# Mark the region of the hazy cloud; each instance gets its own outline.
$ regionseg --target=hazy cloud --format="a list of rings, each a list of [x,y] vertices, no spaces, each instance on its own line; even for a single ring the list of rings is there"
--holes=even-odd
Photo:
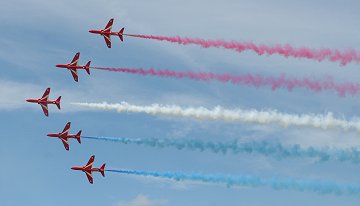
[[[145,195],[141,194],[139,194],[133,199],[129,201],[121,201],[115,206],[156,206],[165,205],[169,202],[167,200],[163,199],[153,199]]]

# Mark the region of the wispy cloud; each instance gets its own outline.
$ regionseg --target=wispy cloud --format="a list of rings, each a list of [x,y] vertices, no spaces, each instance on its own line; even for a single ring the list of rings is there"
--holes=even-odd
[[[115,206],[154,206],[167,205],[168,201],[169,200],[163,199],[153,199],[147,196],[148,195],[139,194],[133,199],[129,201],[121,201]]]
[[[16,109],[21,107],[26,106],[26,104],[25,99],[30,97],[33,95],[38,95],[36,96],[42,95],[41,92],[44,92],[45,88],[44,87],[44,91],[40,86],[34,84],[26,83],[15,82],[6,80],[0,80],[0,109],[3,110],[7,110]]]

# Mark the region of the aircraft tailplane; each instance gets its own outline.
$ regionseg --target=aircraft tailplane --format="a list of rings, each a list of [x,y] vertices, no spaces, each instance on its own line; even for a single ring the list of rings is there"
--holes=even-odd
[[[105,177],[105,172],[104,174],[105,169],[105,165],[107,164],[104,163],[99,170],[103,177]]]
[[[91,61],[90,61],[86,64],[85,68],[86,72],[90,75],[90,67]]]
[[[123,36],[124,28],[123,28],[119,31],[118,35],[121,41],[123,41]]]
[[[60,103],[61,99],[61,96],[59,96],[55,102],[55,103],[59,110],[61,109]]]
[[[75,137],[79,143],[80,145],[81,143],[81,131],[82,133],[81,129],[75,136]]]

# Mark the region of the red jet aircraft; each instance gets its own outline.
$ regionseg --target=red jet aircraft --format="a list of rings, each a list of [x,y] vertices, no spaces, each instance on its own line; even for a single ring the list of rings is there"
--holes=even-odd
[[[77,139],[77,140],[81,145],[81,140],[80,138],[81,134],[81,130],[76,134],[69,134],[69,130],[71,125],[71,122],[68,122],[61,133],[51,133],[46,135],[50,137],[56,137],[63,141],[62,142],[66,150],[69,150],[69,146],[68,139],[71,138]]]
[[[110,19],[108,23],[104,29],[102,30],[89,30],[90,34],[91,33],[99,34],[103,36],[108,48],[111,48],[111,35],[118,36],[119,36],[120,40],[123,41],[124,29],[123,27],[119,32],[113,32],[111,31],[114,19]]]
[[[42,97],[38,99],[28,99],[26,100],[27,102],[36,103],[40,104],[42,108],[45,115],[47,116],[49,115],[48,110],[48,104],[56,104],[56,105],[60,111],[60,104],[61,96],[58,97],[57,100],[52,101],[48,99],[50,92],[50,88],[47,88]]]
[[[88,61],[88,62],[85,66],[77,65],[80,55],[79,51],[78,53],[76,53],[71,63],[67,64],[57,64],[56,67],[69,69],[70,70],[73,77],[76,82],[78,82],[78,78],[77,69],[85,69],[88,74],[90,75],[90,65],[91,61]]]
[[[88,180],[92,185],[93,183],[92,172],[100,172],[104,178],[105,176],[104,172],[105,170],[105,165],[107,164],[103,164],[100,168],[92,168],[93,163],[95,158],[95,155],[92,155],[89,160],[87,164],[84,166],[75,166],[70,168],[73,170],[80,170],[84,172],[85,172],[86,176],[87,176]]]

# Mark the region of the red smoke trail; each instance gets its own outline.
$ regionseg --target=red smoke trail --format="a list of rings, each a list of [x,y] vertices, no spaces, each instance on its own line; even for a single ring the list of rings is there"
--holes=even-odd
[[[308,78],[296,79],[287,78],[285,74],[283,74],[278,77],[265,77],[261,75],[257,75],[247,74],[243,75],[221,74],[217,74],[209,72],[176,71],[167,70],[167,69],[162,70],[150,68],[151,69],[133,68],[108,68],[92,67],[95,69],[108,71],[119,72],[143,75],[144,76],[149,75],[153,76],[166,77],[177,78],[181,79],[185,78],[202,81],[207,81],[214,80],[226,83],[227,82],[234,84],[239,84],[257,87],[266,86],[271,86],[272,90],[276,90],[280,88],[286,88],[290,91],[295,88],[305,88],[315,92],[318,92],[326,90],[332,90],[337,92],[339,96],[344,96],[348,94],[354,95],[360,93],[360,84],[350,83],[336,83],[329,77],[322,81]]]
[[[279,44],[271,46],[262,44],[261,45],[257,45],[251,42],[223,41],[225,40],[206,40],[197,38],[179,37],[181,36],[171,37],[159,36],[145,35],[127,34],[127,36],[171,42],[185,45],[189,44],[193,44],[198,45],[204,48],[214,47],[234,50],[238,52],[242,52],[248,50],[254,51],[259,55],[265,55],[263,54],[271,55],[276,54],[281,55],[287,57],[304,58],[311,59],[319,61],[328,60],[334,62],[340,62],[341,65],[345,65],[352,62],[360,63],[360,52],[350,49],[346,51],[340,51],[336,49],[331,49],[327,48],[323,49],[314,49],[303,47],[299,48],[295,48],[288,44],[282,45]]]

